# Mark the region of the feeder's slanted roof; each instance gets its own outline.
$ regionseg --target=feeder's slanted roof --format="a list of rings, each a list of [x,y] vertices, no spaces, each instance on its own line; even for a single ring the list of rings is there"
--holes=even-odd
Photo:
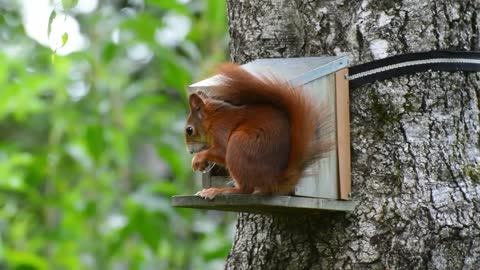
[[[344,68],[348,65],[348,59],[344,56],[321,56],[317,57],[285,58],[258,59],[241,66],[255,75],[273,76],[285,79],[294,85],[302,85],[319,78]],[[188,86],[191,90],[201,88],[208,88],[219,83],[220,76],[217,75]]]

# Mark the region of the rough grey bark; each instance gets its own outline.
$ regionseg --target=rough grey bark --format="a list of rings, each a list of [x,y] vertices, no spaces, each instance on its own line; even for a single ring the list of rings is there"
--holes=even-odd
[[[315,217],[288,217],[246,214],[239,214],[235,241],[227,260],[226,269],[480,269],[480,123],[479,116],[480,74],[430,72],[402,77],[370,85],[351,91],[351,114],[353,197],[359,204],[352,214],[327,214]],[[262,57],[286,57],[320,55],[348,55],[354,64],[403,53],[439,49],[480,50],[480,0],[474,0],[382,0],[338,0],[308,1],[274,0],[265,1],[249,0],[228,0],[228,7],[232,60],[239,63]]]

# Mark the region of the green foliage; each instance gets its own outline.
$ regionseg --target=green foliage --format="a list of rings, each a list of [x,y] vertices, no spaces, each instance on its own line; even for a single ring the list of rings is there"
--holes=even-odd
[[[230,224],[224,215],[175,208],[170,207],[170,195],[193,193],[200,186],[193,178],[190,167],[191,156],[185,150],[182,132],[187,109],[185,88],[189,83],[208,74],[215,64],[225,59],[226,37],[225,1],[197,0],[183,4],[175,0],[120,1],[100,1],[95,10],[87,13],[76,10],[77,0],[53,1],[56,7],[49,16],[45,34],[53,39],[56,20],[66,20],[69,15],[79,22],[81,32],[88,40],[86,48],[70,53],[59,53],[74,42],[74,36],[67,31],[60,33],[60,42],[50,48],[41,45],[26,34],[20,6],[11,1],[0,1],[0,149],[0,269],[211,269],[225,259],[231,240],[226,237]],[[187,19],[191,28],[185,38],[172,45],[162,42],[158,32],[167,27],[166,18],[173,15]]]

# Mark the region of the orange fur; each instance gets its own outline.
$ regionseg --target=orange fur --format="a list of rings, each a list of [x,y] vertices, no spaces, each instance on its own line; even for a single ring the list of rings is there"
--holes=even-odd
[[[200,192],[200,196],[212,199],[218,194],[227,193],[250,193],[255,192],[271,194],[288,194],[292,192],[306,167],[313,161],[324,156],[332,149],[333,143],[328,140],[331,126],[328,109],[320,110],[302,90],[274,78],[256,77],[235,64],[226,64],[219,69],[223,76],[222,83],[213,88],[213,97],[208,97],[203,94],[192,94],[190,98],[190,111],[186,128],[192,127],[194,131],[193,135],[186,134],[186,142],[190,149],[199,150],[192,162],[193,170],[204,170],[208,161],[223,164],[229,171],[235,182],[235,188],[217,189],[208,189]]]

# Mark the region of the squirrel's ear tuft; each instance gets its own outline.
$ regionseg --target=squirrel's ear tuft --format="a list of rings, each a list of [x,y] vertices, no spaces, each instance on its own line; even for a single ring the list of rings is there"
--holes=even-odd
[[[192,113],[197,114],[197,116],[201,117],[203,114],[204,107],[204,103],[202,99],[198,94],[194,93],[190,95],[189,100],[190,109]]]

